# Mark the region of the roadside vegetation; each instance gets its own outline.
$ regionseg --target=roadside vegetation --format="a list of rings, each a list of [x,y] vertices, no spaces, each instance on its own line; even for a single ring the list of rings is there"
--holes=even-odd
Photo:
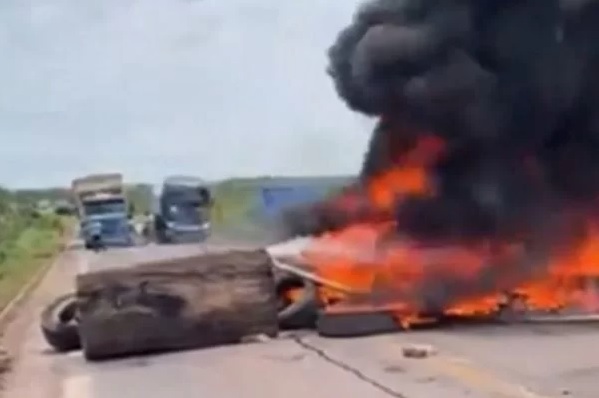
[[[252,235],[258,229],[264,228],[268,229],[270,220],[267,214],[262,196],[262,190],[266,187],[309,187],[321,192],[323,197],[341,188],[350,182],[352,178],[343,176],[337,177],[265,177],[230,179],[216,183],[212,188],[215,203],[213,210],[212,218],[215,231],[228,233],[234,231],[238,234]]]
[[[41,202],[47,202],[51,205],[60,204],[71,203],[72,199],[72,195],[69,188],[58,188],[32,189],[23,189],[13,192],[19,202],[34,206]],[[150,184],[141,184],[126,184],[125,188],[128,199],[133,205],[137,214],[142,214],[151,209],[152,187]]]
[[[41,212],[33,205],[15,193],[4,189],[0,189],[0,312],[8,303],[32,277],[60,251],[63,237],[67,230],[70,222],[69,218],[61,217],[51,212]]]
[[[214,226],[218,228],[224,228],[243,225],[252,224],[257,216],[257,211],[259,204],[260,196],[260,182],[256,179],[231,179],[219,183],[214,186],[212,190],[214,198],[214,206],[212,210],[212,218]]]

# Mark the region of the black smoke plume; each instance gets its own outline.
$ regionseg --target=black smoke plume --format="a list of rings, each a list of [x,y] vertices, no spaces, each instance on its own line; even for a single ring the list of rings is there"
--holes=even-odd
[[[534,235],[539,230],[555,229],[555,237],[565,232],[564,219],[579,220],[594,216],[599,194],[599,36],[599,0],[376,0],[361,5],[349,26],[342,31],[329,52],[329,72],[338,93],[351,109],[379,119],[365,154],[359,180],[351,190],[359,196],[360,184],[386,170],[424,134],[434,134],[444,141],[447,149],[432,171],[437,185],[437,195],[430,199],[412,198],[396,208],[402,231],[422,240],[506,238]],[[334,199],[288,213],[287,224],[289,234],[316,234],[340,228],[370,214],[366,211],[340,210]]]

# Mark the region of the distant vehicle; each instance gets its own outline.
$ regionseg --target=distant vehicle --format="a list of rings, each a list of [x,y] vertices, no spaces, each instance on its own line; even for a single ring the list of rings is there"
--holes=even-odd
[[[261,198],[261,209],[262,215],[268,218],[273,218],[281,214],[286,210],[301,205],[312,203],[322,199],[330,192],[329,186],[324,188],[315,186],[296,184],[290,184],[288,185],[268,185],[262,186],[260,190]]]
[[[213,201],[211,193],[205,182],[199,178],[186,176],[172,176],[165,179],[156,198],[152,226],[154,235],[158,243],[184,243],[201,242],[207,239],[210,234],[211,226],[210,211]]]
[[[129,221],[133,209],[128,204],[125,193],[122,174],[115,173],[111,174],[94,174],[75,179],[72,183],[72,190],[77,211],[80,222],[81,234],[87,249],[96,249],[111,246],[128,246],[133,244],[133,237]]]

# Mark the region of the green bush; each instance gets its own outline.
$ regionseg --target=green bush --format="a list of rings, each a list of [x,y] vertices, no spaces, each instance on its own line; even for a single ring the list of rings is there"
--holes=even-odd
[[[17,198],[10,192],[4,189],[0,189],[0,310],[7,303],[43,264],[47,263],[47,259],[57,253],[60,247],[61,238],[65,230],[65,221],[55,214],[46,214],[38,212],[34,206]]]
[[[333,195],[354,179],[347,177],[256,177],[258,178],[234,179],[226,180],[214,185],[212,189],[215,200],[212,217],[214,226],[225,230],[233,229],[254,232],[261,228],[272,228],[271,221],[262,213],[261,194],[262,187],[277,186],[292,186],[311,187],[318,192],[322,192],[322,198]]]
[[[253,215],[258,199],[258,189],[250,184],[244,184],[244,180],[230,180],[218,185],[214,187],[213,192],[214,200],[215,204],[213,208],[212,220],[216,227],[240,226],[252,222]]]

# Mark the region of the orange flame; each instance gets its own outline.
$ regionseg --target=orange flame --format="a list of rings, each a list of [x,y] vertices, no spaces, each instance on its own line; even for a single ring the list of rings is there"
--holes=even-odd
[[[291,287],[291,288],[284,290],[282,294],[284,299],[290,302],[294,302],[299,300],[302,296],[304,291],[303,287]]]
[[[464,286],[469,295],[460,294],[443,304],[443,308],[434,308],[441,315],[475,316],[495,313],[509,302],[509,297],[514,294],[524,297],[526,308],[548,310],[574,305],[590,310],[599,310],[599,297],[593,290],[580,282],[599,278],[599,226],[589,225],[588,237],[577,249],[559,258],[553,259],[538,272],[517,276],[513,265],[523,257],[524,246],[518,242],[501,243],[487,242],[466,245],[458,244],[441,247],[423,247],[417,243],[387,232],[397,230],[397,223],[391,215],[387,221],[363,222],[320,237],[305,251],[304,255],[322,277],[346,285],[352,293],[326,288],[321,288],[321,298],[330,310],[364,306],[372,308],[383,305],[392,307],[398,321],[407,326],[422,320],[422,314],[427,312],[429,303],[422,302],[426,289],[432,289],[447,282]],[[370,207],[390,213],[407,196],[435,196],[435,189],[429,168],[438,160],[444,149],[443,143],[439,138],[432,136],[424,138],[391,169],[368,182],[366,190]],[[481,290],[471,287],[485,274],[489,275],[491,287]]]

